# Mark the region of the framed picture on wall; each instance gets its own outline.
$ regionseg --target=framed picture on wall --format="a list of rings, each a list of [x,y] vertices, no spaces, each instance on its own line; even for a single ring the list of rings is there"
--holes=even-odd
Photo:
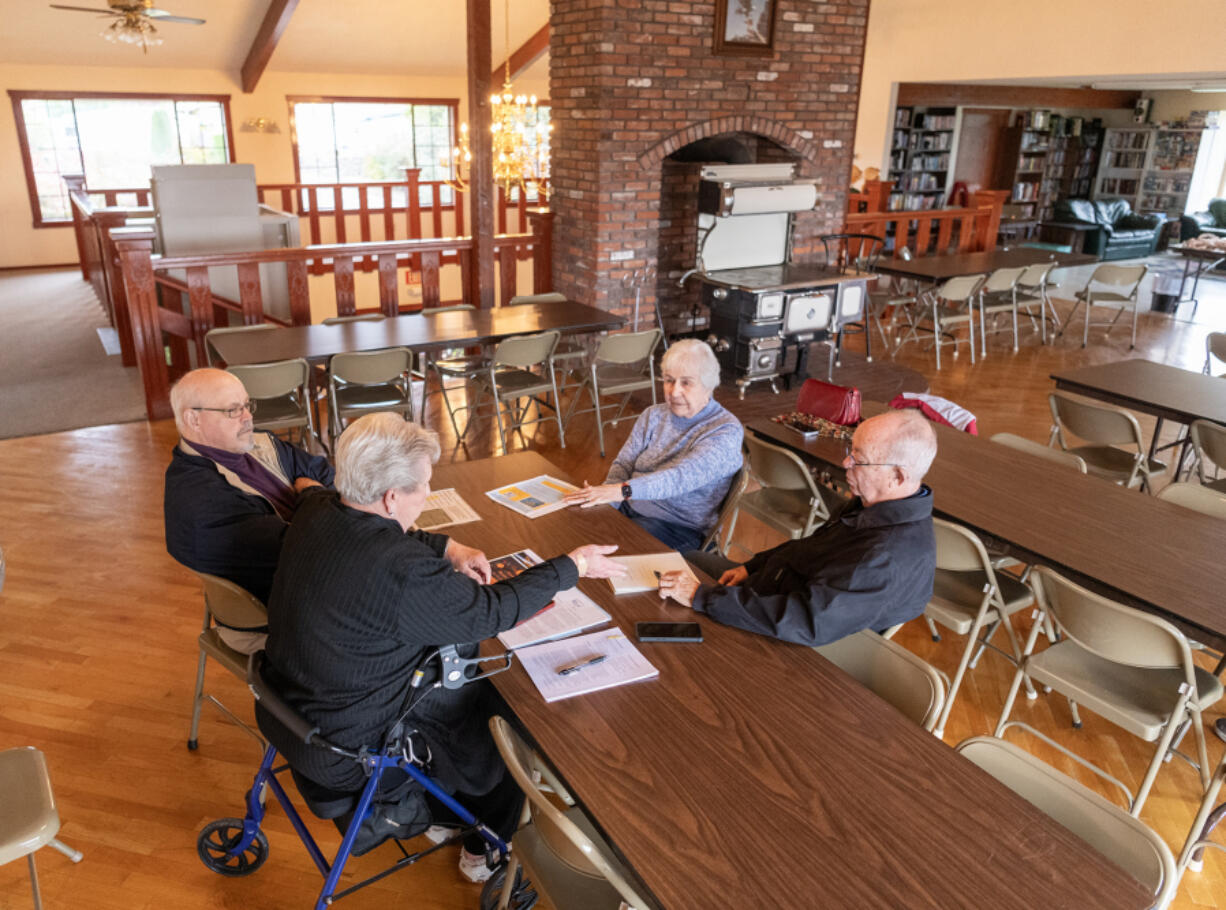
[[[714,53],[722,55],[773,56],[773,35],[776,0],[714,0],[716,8],[714,43]]]

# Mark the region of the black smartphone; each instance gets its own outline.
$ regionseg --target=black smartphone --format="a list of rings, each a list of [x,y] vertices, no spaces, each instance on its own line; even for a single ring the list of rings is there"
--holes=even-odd
[[[699,643],[703,641],[701,626],[696,622],[636,622],[636,637],[639,642],[678,642]]]

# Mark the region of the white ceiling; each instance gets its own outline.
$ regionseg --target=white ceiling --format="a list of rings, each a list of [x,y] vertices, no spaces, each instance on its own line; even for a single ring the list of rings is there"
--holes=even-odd
[[[1189,90],[1226,92],[1226,71],[1204,71],[1160,74],[1126,74],[1010,79],[973,80],[971,84],[1024,85],[1048,87],[1089,88],[1104,90],[1156,91],[1167,90],[1185,91]]]
[[[347,73],[462,75],[466,72],[466,3],[454,0],[301,0],[267,67],[269,71]],[[165,43],[142,54],[140,48],[106,41],[99,35],[110,19],[85,13],[51,9],[47,0],[0,0],[5,27],[0,31],[0,63],[206,69],[239,72],[271,0],[157,0],[156,6],[173,14],[206,19],[205,26],[165,23],[156,26]],[[510,47],[513,52],[549,20],[549,0],[510,0]],[[491,0],[493,63],[502,62],[506,44],[504,2]],[[105,0],[56,0],[66,5],[105,8]]]

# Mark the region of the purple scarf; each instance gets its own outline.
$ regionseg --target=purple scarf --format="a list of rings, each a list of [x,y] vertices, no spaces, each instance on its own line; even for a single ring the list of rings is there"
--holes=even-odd
[[[297,493],[293,487],[285,485],[280,478],[249,453],[235,453],[193,442],[191,446],[202,455],[231,471],[245,484],[265,497],[272,505],[280,517],[286,521],[290,521],[296,508]]]

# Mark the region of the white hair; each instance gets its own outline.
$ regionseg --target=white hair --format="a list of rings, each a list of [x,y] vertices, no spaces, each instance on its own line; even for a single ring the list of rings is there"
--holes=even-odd
[[[426,481],[424,465],[436,463],[441,452],[437,434],[403,418],[394,412],[377,412],[360,417],[346,428],[335,445],[336,467],[335,485],[344,500],[357,505],[368,505],[378,500],[390,489],[414,491]]]
[[[682,339],[669,346],[662,358],[660,368],[662,373],[668,371],[670,366],[680,361],[684,361],[697,368],[698,379],[709,391],[717,388],[720,384],[720,365],[710,345],[697,339]]]
[[[893,418],[893,424],[887,432],[883,445],[885,451],[876,456],[880,460],[898,465],[904,472],[908,480],[917,483],[921,482],[932,464],[937,451],[937,438],[931,423],[918,410],[908,409],[881,415]]]

